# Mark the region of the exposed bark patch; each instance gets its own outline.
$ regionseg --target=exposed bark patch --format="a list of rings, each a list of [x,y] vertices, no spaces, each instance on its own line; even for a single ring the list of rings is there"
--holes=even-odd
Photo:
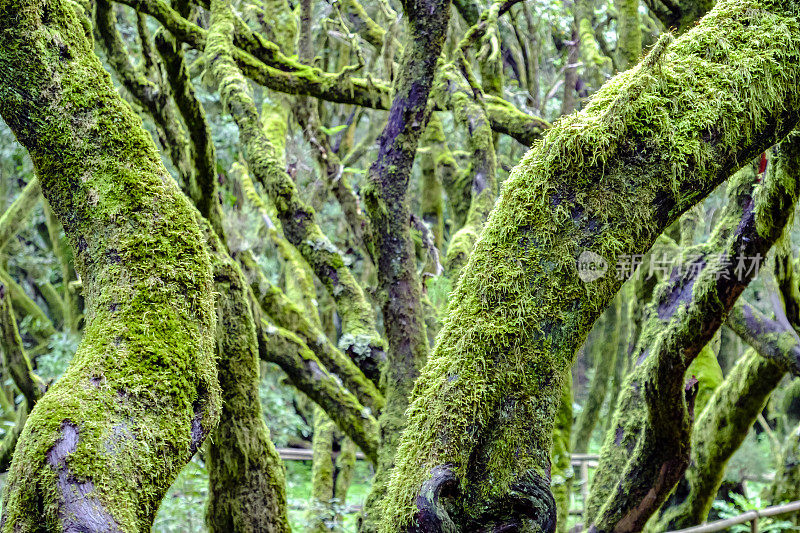
[[[679,279],[680,274],[678,269],[673,270],[670,280],[670,293],[664,297],[658,306],[657,313],[660,320],[667,320],[671,318],[677,310],[681,304],[691,302],[693,287],[699,273],[705,267],[706,263],[705,259],[701,258],[689,264],[689,268],[693,275]]]
[[[202,423],[203,419],[203,415],[202,408],[199,402],[193,402],[193,409],[194,415],[191,422],[191,431],[190,450],[193,455],[197,451],[202,443],[205,439],[208,433],[208,429],[204,428]]]
[[[416,505],[418,510],[416,524],[409,526],[407,533],[444,533],[458,530],[445,509],[441,499],[454,496],[458,483],[450,465],[439,465],[432,469],[430,478],[423,483],[416,499]]]
[[[112,426],[112,434],[107,440],[105,444],[106,451],[110,454],[116,454],[120,447],[120,445],[127,441],[133,440],[135,437],[128,422],[124,421],[120,423]]]
[[[94,483],[89,479],[81,481],[77,479],[70,469],[67,463],[68,456],[76,451],[79,439],[79,430],[77,425],[69,420],[63,420],[61,427],[61,435],[46,454],[47,463],[57,472],[57,486],[60,496],[59,515],[63,529],[67,533],[112,532],[122,532],[117,523],[98,498],[91,495],[94,491]]]
[[[555,500],[550,489],[550,480],[530,470],[516,482],[511,484],[509,491],[500,498],[490,504],[488,509],[478,517],[466,525],[463,531],[473,531],[477,533],[505,533],[534,530],[530,527],[535,524],[542,533],[553,533],[556,527],[557,517],[557,512]]]
[[[328,376],[320,367],[315,361],[308,361],[308,367],[311,372],[313,378],[317,380],[324,380],[328,378]]]
[[[472,191],[473,195],[477,195],[484,191],[487,187],[487,177],[485,173],[481,171],[475,173],[472,186]]]
[[[106,256],[108,260],[109,261],[113,263],[118,263],[121,261],[121,257],[117,249],[109,248],[106,252]]]

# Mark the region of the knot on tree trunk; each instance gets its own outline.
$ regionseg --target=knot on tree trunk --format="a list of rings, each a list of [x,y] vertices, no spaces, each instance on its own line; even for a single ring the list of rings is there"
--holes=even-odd
[[[452,470],[451,465],[441,465],[433,468],[431,472],[431,476],[421,487],[416,499],[418,511],[414,524],[407,529],[408,533],[455,533],[460,530],[452,520],[442,501],[457,495],[458,481]]]
[[[422,485],[416,500],[418,511],[415,522],[407,531],[411,533],[455,533],[459,532],[490,533],[510,533],[520,531],[537,531],[543,533],[554,533],[556,526],[556,504],[550,489],[550,483],[548,479],[533,471],[526,472],[511,484],[507,492],[495,498],[478,503],[470,509],[463,509],[456,503],[459,499],[459,484],[451,465],[441,465],[432,469],[430,478]]]

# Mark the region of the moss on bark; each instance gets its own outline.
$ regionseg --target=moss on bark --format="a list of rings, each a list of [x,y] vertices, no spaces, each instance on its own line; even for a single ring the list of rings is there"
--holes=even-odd
[[[332,447],[335,427],[322,409],[316,406],[313,413],[313,434],[312,443],[313,449],[310,505],[307,522],[307,533],[323,533],[331,531],[336,518],[331,504],[334,497],[334,465],[332,457]]]
[[[432,114],[422,139],[422,143],[426,151],[420,154],[420,169],[422,174],[420,211],[423,221],[430,227],[434,237],[434,243],[438,250],[443,250],[444,238],[444,191],[442,181],[442,174],[438,171],[439,157],[449,151],[443,133],[441,121],[436,114]],[[428,271],[432,271],[429,267]]]
[[[413,385],[428,354],[428,348],[421,297],[421,283],[416,268],[414,248],[411,238],[411,212],[408,191],[412,168],[420,138],[427,125],[433,106],[429,99],[448,25],[450,10],[450,0],[404,0],[402,4],[408,30],[386,125],[378,140],[378,156],[370,167],[367,182],[362,190],[372,229],[381,305],[388,347],[387,361],[382,370],[381,382],[385,391],[386,404],[379,418],[381,443],[373,488],[366,502],[359,526],[361,532],[376,531],[382,523],[377,511],[380,500],[385,491],[389,475],[395,464],[395,453],[403,429],[406,425],[406,412]]]
[[[256,319],[259,354],[263,360],[278,364],[297,388],[322,408],[344,433],[354,440],[371,461],[376,462],[379,441],[377,421],[368,408],[364,407],[352,393],[342,386],[341,381],[335,376],[330,374],[301,339],[291,332],[273,325],[262,316]]]
[[[353,104],[376,109],[388,109],[391,103],[392,85],[386,81],[352,77],[348,75],[325,72],[318,68],[305,65],[278,52],[279,48],[259,35],[251,32],[246,37],[237,30],[246,30],[246,25],[238,18],[235,46],[230,49],[232,57],[245,75],[257,83],[270,89],[288,94],[310,96],[333,102]],[[487,108],[493,129],[498,132],[508,134],[527,146],[537,140],[550,125],[547,121],[524,112],[502,98],[489,96],[487,100]],[[197,50],[202,50],[206,47],[207,31],[182,17],[165,2],[158,0],[123,0],[120,2],[155,18],[179,40],[185,42]]]
[[[571,500],[571,496],[574,474],[571,462],[571,449],[570,445],[571,439],[571,430],[573,423],[573,410],[572,377],[569,373],[564,380],[559,410],[556,415],[553,433],[553,446],[551,452],[551,459],[553,466],[551,474],[551,486],[557,511],[557,522],[556,533],[566,533]]]
[[[693,407],[698,390],[698,379],[683,380],[688,367],[712,338],[738,297],[755,274],[754,269],[743,268],[739,258],[763,256],[780,236],[792,212],[800,186],[800,175],[794,163],[800,137],[794,134],[781,144],[786,154],[774,163],[763,184],[757,187],[755,169],[749,164],[728,182],[728,203],[714,232],[707,243],[685,250],[681,266],[672,268],[670,277],[661,283],[648,310],[642,336],[634,352],[636,366],[626,380],[612,426],[606,436],[590,497],[587,523],[590,531],[639,531],[668,496],[688,466]]]
[[[617,353],[622,318],[620,294],[597,321],[598,330],[596,335],[590,334],[591,344],[587,347],[594,365],[594,373],[591,380],[588,395],[578,416],[575,425],[575,429],[572,439],[572,449],[574,453],[586,453],[588,449],[595,427],[599,419],[601,410],[606,398],[610,379],[616,366],[617,358],[624,355]]]
[[[469,193],[459,193],[470,198],[469,208],[464,224],[451,238],[445,259],[445,269],[448,277],[453,280],[457,280],[471,253],[478,235],[490,213],[496,199],[498,187],[496,174],[497,166],[493,135],[487,118],[485,105],[482,99],[476,99],[471,88],[454,64],[448,64],[442,68],[442,81],[439,90],[445,93],[453,110],[456,123],[468,132],[468,149],[470,153],[470,165],[465,171],[464,188],[468,187]]]
[[[253,532],[281,533],[290,531],[287,517],[284,468],[270,437],[262,412],[258,394],[259,372],[259,358],[254,320],[249,301],[249,289],[238,265],[230,258],[211,228],[204,222],[213,269],[217,308],[217,360],[223,401],[220,422],[207,446],[206,458],[209,472],[209,494],[206,513],[206,522],[211,532]]]
[[[21,531],[97,529],[136,531],[149,529],[163,494],[218,420],[220,395],[213,353],[215,320],[210,262],[192,208],[169,177],[150,138],[129,106],[120,98],[95,55],[73,8],[59,1],[11,0],[0,3],[0,70],[6,73],[0,86],[0,113],[30,154],[45,195],[71,241],[88,305],[84,338],[66,372],[35,405],[22,432],[4,491],[3,531]]]
[[[743,441],[757,416],[763,409],[771,393],[785,374],[785,370],[775,362],[762,357],[753,350],[749,350],[736,365],[710,398],[705,409],[699,415],[692,430],[690,463],[675,493],[665,505],[658,518],[648,531],[660,531],[678,529],[703,523],[707,517],[722,481],[727,462]]]
[[[383,506],[383,531],[413,526],[431,515],[467,527],[494,527],[520,519],[526,527],[552,529],[555,519],[548,479],[552,427],[564,376],[591,325],[622,284],[612,275],[586,282],[578,275],[577,260],[586,251],[600,255],[613,273],[622,254],[644,253],[666,226],[728,176],[740,164],[783,137],[797,122],[793,110],[800,95],[793,81],[800,73],[797,62],[800,39],[797,4],[731,0],[722,2],[697,27],[675,41],[663,40],[639,66],[618,76],[604,86],[581,112],[561,119],[512,172],[453,295],[447,319],[434,350],[416,385],[397,462]],[[447,514],[420,494],[436,498],[444,488],[452,489]],[[771,39],[760,39],[764,28],[778,28],[780,32],[770,31]]]
[[[617,11],[617,33],[618,37],[616,50],[617,60],[620,70],[626,70],[634,65],[638,62],[642,52],[642,36],[640,27],[639,12],[639,0],[614,0],[614,5]]]
[[[261,127],[257,111],[244,77],[232,58],[234,17],[229,5],[222,1],[212,3],[212,24],[205,51],[212,73],[218,84],[221,97],[238,127],[249,169],[255,178],[261,182],[275,206],[283,226],[284,236],[299,250],[336,302],[346,333],[340,338],[340,346],[375,383],[379,382],[379,368],[385,357],[385,343],[375,329],[374,313],[362,290],[345,264],[341,254],[317,225],[315,212],[300,199],[296,186],[274,157],[276,151]]]

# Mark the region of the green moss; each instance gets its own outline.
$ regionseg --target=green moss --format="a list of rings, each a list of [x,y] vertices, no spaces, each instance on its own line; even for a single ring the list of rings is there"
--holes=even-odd
[[[673,499],[666,504],[658,519],[646,529],[653,532],[683,528],[704,522],[707,518],[713,502],[721,483],[728,461],[741,444],[758,415],[763,409],[770,394],[785,375],[785,371],[777,364],[760,356],[754,350],[748,350],[709,398],[705,409],[700,412],[694,425],[691,440],[691,460]]]
[[[208,443],[206,457],[209,473],[209,494],[206,512],[206,523],[211,532],[239,531],[280,533],[289,531],[286,503],[284,466],[269,436],[258,395],[259,378],[259,357],[254,320],[249,301],[249,289],[239,266],[229,257],[222,244],[205,221],[200,222],[206,234],[213,267],[218,318],[217,323],[217,357],[223,404],[219,424]]]
[[[556,503],[557,513],[557,522],[556,533],[567,533],[567,529],[574,473],[571,463],[571,430],[573,423],[573,411],[572,378],[569,374],[564,381],[559,409],[555,419],[553,434],[553,444],[551,452],[552,469],[551,476],[551,488]]]
[[[20,229],[21,224],[23,223],[40,199],[40,192],[41,190],[38,178],[34,177],[25,187],[11,205],[5,211],[0,218],[0,249],[2,249],[8,242]]]
[[[264,360],[278,364],[285,372],[295,386],[323,409],[339,428],[357,444],[371,461],[376,462],[379,443],[378,424],[371,412],[360,404],[353,394],[343,387],[340,380],[319,363],[313,352],[295,335],[289,331],[276,327],[261,317],[257,322],[257,331],[260,357]]]
[[[685,373],[685,380],[692,378],[698,379],[698,389],[694,403],[694,419],[697,419],[709,401],[716,388],[719,387],[723,380],[722,370],[718,362],[718,356],[720,341],[719,331],[710,343],[705,346],[691,363]]]
[[[9,295],[5,292],[5,287],[0,284],[0,330],[2,334],[0,341],[0,347],[2,347],[2,359],[4,368],[12,378],[14,383],[23,395],[26,401],[25,409],[32,408],[45,392],[46,384],[33,371],[30,360],[23,345],[18,329]]]
[[[589,283],[577,276],[576,261],[584,250],[604,257],[612,273],[621,254],[644,253],[666,226],[728,176],[731,169],[786,134],[796,120],[789,110],[798,103],[797,79],[800,38],[796,5],[739,0],[722,1],[698,26],[674,42],[664,41],[637,67],[610,80],[581,112],[564,118],[544,136],[512,172],[452,296],[448,316],[436,346],[415,387],[406,429],[383,508],[384,531],[391,531],[414,520],[416,495],[434,467],[451,464],[464,498],[461,512],[476,520],[522,476],[546,476],[552,429],[563,377],[593,321],[613,297],[621,282],[610,275]]]
[[[250,254],[244,251],[238,256],[250,281],[253,294],[260,308],[279,326],[290,331],[299,338],[301,343],[311,350],[323,366],[338,377],[349,391],[356,396],[363,405],[377,412],[383,407],[385,400],[374,384],[364,376],[350,359],[344,355],[292,300],[268,281]]]
[[[698,391],[697,380],[684,381],[688,367],[709,343],[754,273],[739,270],[726,258],[763,256],[780,236],[791,216],[800,177],[795,160],[799,156],[800,136],[793,132],[780,146],[789,158],[781,157],[774,160],[763,183],[758,186],[754,167],[750,164],[728,180],[728,202],[710,239],[706,243],[684,250],[684,260],[704,267],[694,275],[689,268],[673,269],[671,276],[660,284],[648,309],[641,336],[633,353],[637,365],[626,379],[612,426],[607,434],[589,499],[587,523],[602,531],[623,527],[642,528],[664,501],[690,464],[690,439],[692,428],[692,404]],[[716,363],[701,360],[693,370],[708,380],[701,372]],[[705,357],[715,359],[716,346]],[[706,497],[695,493],[698,501]]]
[[[66,372],[35,406],[24,429],[4,490],[4,531],[60,530],[83,526],[89,518],[76,507],[71,491],[80,489],[108,526],[132,531],[149,529],[160,501],[172,481],[216,423],[221,403],[213,352],[215,321],[210,263],[192,209],[169,176],[141,122],[117,93],[94,53],[72,8],[61,3],[34,0],[5,3],[0,9],[0,25],[8,29],[0,37],[0,68],[9,74],[0,85],[0,113],[30,154],[44,193],[66,231],[75,252],[75,264],[83,282],[87,313],[83,340]]]
[[[447,275],[450,279],[457,280],[471,253],[478,235],[490,213],[496,199],[498,186],[496,174],[497,166],[493,134],[487,117],[485,104],[475,100],[472,90],[454,64],[449,64],[441,69],[443,80],[438,90],[447,90],[457,124],[468,132],[468,149],[470,153],[470,165],[460,183],[464,190],[454,190],[453,205],[458,206],[457,198],[470,198],[469,207],[464,224],[451,238],[445,259],[445,267]]]
[[[332,456],[334,425],[327,417],[322,409],[317,406],[314,410],[313,417],[313,450],[312,473],[312,485],[307,532],[312,533],[325,533],[332,529],[328,526],[336,520],[332,505],[332,501],[334,497],[334,466]]]
[[[615,0],[614,3],[617,13],[617,32],[618,36],[616,52],[620,70],[626,70],[637,63],[642,53],[642,33],[640,28],[639,5],[638,0]]]
[[[422,175],[420,213],[425,223],[431,227],[431,231],[434,237],[434,244],[438,250],[443,250],[444,228],[444,192],[441,172],[437,171],[438,162],[441,156],[449,152],[444,136],[440,119],[433,113],[421,141],[424,151],[420,149],[420,168]],[[428,272],[436,272],[433,268],[427,267]]]
[[[296,186],[274,155],[278,152],[260,125],[258,113],[249,91],[248,84],[232,58],[234,17],[228,6],[215,4],[214,26],[209,34],[205,52],[223,102],[238,126],[244,154],[251,173],[264,187],[278,213],[286,239],[295,246],[336,301],[344,330],[358,337],[368,337],[370,349],[366,354],[349,353],[349,346],[344,347],[368,377],[377,383],[379,379],[379,366],[384,357],[385,344],[375,329],[374,313],[362,290],[345,264],[342,255],[324,234],[317,224],[314,210],[300,199]]]
[[[589,359],[593,362],[594,370],[587,397],[577,418],[572,441],[572,449],[574,453],[586,453],[595,427],[600,417],[600,411],[606,399],[609,382],[616,364],[617,358],[625,356],[617,351],[622,319],[621,312],[622,307],[621,296],[619,294],[595,324],[593,331],[589,335],[586,345]]]

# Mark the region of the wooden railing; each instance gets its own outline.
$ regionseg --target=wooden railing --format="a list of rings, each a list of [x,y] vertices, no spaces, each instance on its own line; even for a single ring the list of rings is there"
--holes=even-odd
[[[763,518],[776,516],[793,512],[800,511],[800,500],[788,503],[769,507],[759,510],[752,510],[734,517],[688,528],[672,531],[667,533],[709,533],[723,531],[732,526],[741,524],[750,523],[750,528],[752,533],[758,533],[759,530],[758,525],[759,518]]]

